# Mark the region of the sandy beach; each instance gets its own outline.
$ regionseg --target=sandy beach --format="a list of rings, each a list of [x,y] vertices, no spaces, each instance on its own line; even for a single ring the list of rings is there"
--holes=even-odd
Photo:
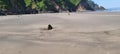
[[[0,16],[0,54],[120,54],[120,12],[83,12],[79,13],[69,13],[71,14],[65,13],[49,13],[43,14],[25,15],[16,15]],[[49,23],[50,24],[55,28],[52,30],[46,30]]]

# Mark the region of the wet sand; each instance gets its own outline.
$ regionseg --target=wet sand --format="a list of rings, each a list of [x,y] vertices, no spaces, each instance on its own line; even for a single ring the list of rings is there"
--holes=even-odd
[[[0,16],[0,54],[120,54],[120,13],[118,12],[85,12],[81,13],[69,13],[71,14],[65,13],[51,13],[53,14],[48,13],[44,14],[28,15],[20,15],[4,16]],[[50,24],[55,28],[52,30],[46,30],[48,24]]]

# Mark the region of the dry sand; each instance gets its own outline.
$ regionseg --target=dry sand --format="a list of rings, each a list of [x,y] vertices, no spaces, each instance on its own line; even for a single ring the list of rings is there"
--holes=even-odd
[[[67,13],[57,13],[49,14],[51,13],[32,15],[21,15],[5,16],[1,16],[0,19],[0,54],[120,54],[120,14],[119,12],[115,12],[111,13],[106,12],[87,12],[85,13],[70,13],[70,15]],[[53,30],[44,30],[46,29],[48,24],[52,24],[54,28]]]

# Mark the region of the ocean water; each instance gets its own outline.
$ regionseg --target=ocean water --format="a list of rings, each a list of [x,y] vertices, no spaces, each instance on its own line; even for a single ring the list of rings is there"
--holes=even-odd
[[[111,8],[104,10],[99,10],[94,12],[120,12],[120,8]]]
[[[120,12],[120,8],[109,8],[111,9],[107,9],[104,11],[111,12]]]

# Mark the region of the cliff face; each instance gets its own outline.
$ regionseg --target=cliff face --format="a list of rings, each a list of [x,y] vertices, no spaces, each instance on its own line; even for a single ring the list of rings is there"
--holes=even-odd
[[[101,6],[100,8],[99,5],[95,4],[93,1],[89,0],[0,0],[0,13],[11,14],[28,14],[33,13],[48,12],[55,12],[70,11],[77,11],[86,10],[90,10],[94,11],[95,10],[103,9],[105,8]]]
[[[105,8],[101,6],[99,6],[99,5],[94,3],[93,1],[89,0],[83,0],[80,2],[79,3],[76,8],[76,11],[88,10],[92,11],[99,10],[105,10]]]

